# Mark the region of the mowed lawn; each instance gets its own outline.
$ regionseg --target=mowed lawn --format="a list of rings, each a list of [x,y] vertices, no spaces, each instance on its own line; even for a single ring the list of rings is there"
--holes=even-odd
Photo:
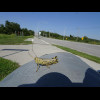
[[[32,44],[32,42],[30,41],[23,41],[28,38],[33,38],[33,36],[16,36],[15,34],[9,35],[4,34],[0,34],[0,45],[21,45]],[[2,80],[9,74],[19,67],[21,66],[17,63],[10,60],[6,59],[0,57],[0,82]]]
[[[21,66],[17,63],[10,60],[5,59],[0,57],[0,82],[2,80],[9,74],[19,67]]]
[[[20,45],[32,44],[32,42],[30,41],[23,41],[28,38],[33,38],[33,36],[17,36],[14,34],[10,35],[0,34],[0,45],[18,45],[22,44]]]

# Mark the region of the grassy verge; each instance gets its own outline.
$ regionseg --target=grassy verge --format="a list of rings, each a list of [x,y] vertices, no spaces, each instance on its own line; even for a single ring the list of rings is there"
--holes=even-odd
[[[10,60],[5,59],[0,57],[0,81],[4,79],[7,75],[19,67],[19,64],[15,62],[13,62]]]
[[[55,46],[66,51],[70,52],[74,54],[85,58],[100,64],[100,58],[95,56],[90,55],[82,52],[76,51],[78,50],[73,50],[73,49],[61,46],[52,44]]]
[[[17,45],[21,44],[24,45],[28,44],[32,44],[32,42],[30,41],[23,41],[28,38],[32,38],[34,36],[17,36],[14,34],[10,35],[0,34],[0,45]]]
[[[70,40],[64,40],[67,41],[75,42],[84,43],[97,45],[100,45],[100,42],[93,41],[85,42],[81,40],[82,41]]]

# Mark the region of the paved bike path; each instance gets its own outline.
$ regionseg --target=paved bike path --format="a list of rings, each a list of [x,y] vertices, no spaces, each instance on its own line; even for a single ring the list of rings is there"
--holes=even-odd
[[[3,81],[0,82],[0,87],[63,87],[64,86],[68,87],[72,87],[76,86],[77,87],[81,86],[85,87],[90,86],[91,88],[91,86],[95,87],[96,86],[100,86],[100,75],[95,71],[88,65],[80,59],[74,55],[66,52],[57,52],[59,53],[55,53],[47,54],[40,57],[45,58],[51,58],[55,56],[58,56],[59,62],[56,64],[51,65],[49,70],[46,66],[40,66],[40,67],[37,73],[36,70],[37,67],[36,62],[35,64],[34,60],[24,65],[17,69],[6,77]]]

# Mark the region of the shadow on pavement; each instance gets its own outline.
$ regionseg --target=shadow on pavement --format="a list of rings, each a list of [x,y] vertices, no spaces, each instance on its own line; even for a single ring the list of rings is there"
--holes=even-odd
[[[27,49],[3,49],[0,51],[30,51]]]
[[[97,72],[90,68],[88,68],[85,74],[85,76],[83,80],[83,83],[72,83],[70,79],[66,76],[62,74],[57,72],[53,72],[46,74],[39,79],[36,83],[30,84],[23,84],[17,87],[100,87],[100,76]]]
[[[7,55],[2,56],[2,57],[6,57],[12,55],[25,51],[30,51],[26,49],[3,49],[0,51],[18,51]]]

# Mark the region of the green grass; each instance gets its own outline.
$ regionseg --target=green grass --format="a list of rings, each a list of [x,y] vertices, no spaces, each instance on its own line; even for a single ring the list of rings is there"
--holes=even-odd
[[[0,34],[0,45],[17,45],[21,44],[24,45],[28,44],[32,44],[32,42],[30,41],[23,41],[28,38],[33,38],[33,36],[16,36],[15,34],[9,35],[4,34]]]
[[[100,64],[100,57],[93,56],[82,52],[76,51],[78,50],[73,50],[73,49],[61,46],[53,44],[55,46],[66,51],[70,52],[74,54],[85,58]]]
[[[6,76],[19,67],[19,64],[15,62],[13,62],[10,60],[5,59],[0,57],[0,81],[4,79]]]
[[[99,42],[95,41],[91,41],[87,42],[80,40],[82,41],[70,40],[64,40],[67,41],[76,42],[85,43],[89,44],[100,45],[100,42],[98,41]]]

